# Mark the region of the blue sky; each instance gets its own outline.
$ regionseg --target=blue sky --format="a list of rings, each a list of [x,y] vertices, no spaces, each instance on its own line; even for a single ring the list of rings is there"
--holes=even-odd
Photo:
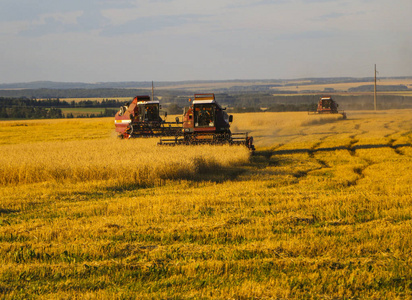
[[[22,82],[44,80],[75,82],[136,81],[221,80],[230,79],[283,79],[309,77],[373,76],[373,64],[377,64],[381,76],[412,76],[412,0],[237,0],[151,0],[0,0],[0,83]]]

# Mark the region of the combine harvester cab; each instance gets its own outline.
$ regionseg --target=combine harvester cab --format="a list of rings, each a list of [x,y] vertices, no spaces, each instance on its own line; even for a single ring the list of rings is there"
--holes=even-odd
[[[154,137],[155,136],[173,136],[181,133],[181,123],[177,118],[176,122],[167,122],[160,117],[160,108],[159,101],[151,101],[150,96],[136,96],[131,103],[121,107],[115,116],[115,129],[120,138]]]
[[[253,137],[249,137],[247,133],[231,133],[230,128],[230,124],[233,120],[233,116],[229,116],[221,106],[216,102],[214,94],[195,94],[194,99],[190,107],[185,109],[183,120],[183,128],[182,130],[183,136],[177,136],[173,139],[169,138],[161,138],[159,145],[171,145],[182,144],[186,145],[209,144],[217,144],[244,145],[253,151],[255,149],[253,143]]]
[[[344,120],[345,118],[346,120],[346,113],[343,111],[338,112],[338,107],[339,105],[329,96],[323,96],[325,97],[321,97],[318,103],[317,109],[316,112],[309,112],[309,114],[342,114]]]

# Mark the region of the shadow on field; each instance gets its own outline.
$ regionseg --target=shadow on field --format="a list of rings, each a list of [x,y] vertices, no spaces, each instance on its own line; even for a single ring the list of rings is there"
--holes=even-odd
[[[0,215],[3,214],[10,214],[14,213],[19,212],[19,210],[5,209],[0,208]]]
[[[237,177],[247,171],[244,166],[232,166],[228,167],[224,166],[217,166],[214,168],[204,168],[197,170],[195,174],[191,173],[185,174],[180,174],[172,178],[161,179],[159,178],[146,182],[142,182],[118,183],[104,188],[104,190],[110,193],[110,194],[119,193],[149,188],[153,188],[166,185],[175,182],[187,181],[195,183],[205,182],[222,183],[226,181],[236,180]],[[104,192],[103,195],[99,195],[94,192],[93,191],[90,195],[97,198],[106,196]]]
[[[130,183],[128,184],[118,184],[106,187],[104,189],[109,192],[115,193],[119,193],[136,190],[141,189],[143,189],[153,187],[156,185],[152,184],[142,184],[134,183]]]
[[[183,179],[195,182],[200,182],[205,181],[217,183],[222,183],[228,181],[235,180],[237,177],[246,172],[246,170],[243,166],[231,167],[224,167],[220,166],[219,168],[207,170],[203,172],[199,172],[194,176],[183,178]]]
[[[315,118],[308,120],[302,121],[300,126],[324,125],[323,124],[339,122],[340,121],[346,121],[346,119],[344,119],[342,115],[339,114],[339,116],[335,115],[336,114],[331,115],[327,114],[329,115],[316,115],[321,117],[319,118]]]
[[[400,144],[396,145],[388,144],[361,145],[352,145],[332,147],[314,148],[316,149],[310,148],[293,149],[281,150],[272,150],[256,151],[254,155],[263,156],[269,158],[273,155],[293,154],[298,153],[304,153],[327,152],[339,150],[347,150],[354,151],[362,149],[369,149],[390,148],[396,150],[403,147],[411,147],[412,144],[408,143],[406,144]]]

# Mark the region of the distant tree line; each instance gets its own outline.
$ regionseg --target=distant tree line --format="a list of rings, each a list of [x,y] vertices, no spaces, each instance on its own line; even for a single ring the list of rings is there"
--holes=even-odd
[[[137,89],[115,88],[105,88],[89,89],[85,88],[81,89],[30,89],[8,90],[0,90],[0,97],[30,98],[45,99],[52,98],[50,99],[77,98],[111,98],[128,97],[132,98],[138,95],[150,95],[152,90],[146,89]],[[179,90],[156,90],[155,96],[167,97],[170,96],[192,95],[194,94]]]
[[[0,118],[5,119],[9,118],[14,119],[36,119],[59,118],[74,118],[74,114],[70,113],[64,115],[61,108],[105,108],[104,111],[97,114],[91,114],[77,115],[76,118],[85,118],[101,117],[114,116],[118,109],[111,109],[106,107],[118,107],[123,104],[123,101],[105,99],[102,101],[96,101],[86,100],[77,102],[73,101],[69,102],[58,99],[45,99],[43,100],[23,98],[8,98],[0,97]]]
[[[0,107],[0,119],[47,119],[70,118],[74,118],[74,115],[71,113],[64,115],[61,109],[57,108],[30,107],[29,107]],[[103,112],[96,114],[85,114],[77,115],[76,118],[86,118],[107,117],[113,117],[118,110],[114,110],[105,108]]]
[[[0,118],[5,119],[11,118],[12,119],[39,119],[62,118],[64,117],[61,109],[54,108],[32,107],[0,107]]]
[[[56,98],[39,99],[22,97],[23,98],[8,98],[0,97],[0,107],[54,107],[67,108],[90,107],[88,108],[97,107],[118,107],[123,104],[123,101],[116,100],[110,99],[104,99],[101,101],[92,100],[70,101],[70,102]]]

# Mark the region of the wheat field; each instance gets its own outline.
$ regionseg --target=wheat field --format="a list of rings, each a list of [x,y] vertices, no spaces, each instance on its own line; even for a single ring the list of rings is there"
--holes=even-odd
[[[116,140],[111,118],[97,119],[0,122],[0,296],[6,299],[278,299],[407,299],[412,297],[412,176],[412,122],[410,109],[372,112],[349,112],[347,121],[338,116],[314,116],[303,113],[255,113],[235,115],[232,132],[249,131],[254,138],[257,149],[253,156],[241,146],[191,146],[159,147],[156,139]]]

